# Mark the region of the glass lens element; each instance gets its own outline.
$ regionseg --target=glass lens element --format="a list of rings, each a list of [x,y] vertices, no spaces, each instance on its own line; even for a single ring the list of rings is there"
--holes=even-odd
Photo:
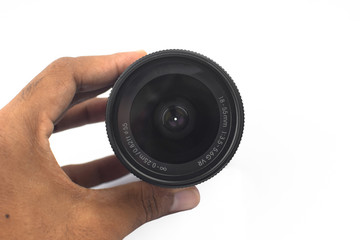
[[[168,74],[152,80],[143,87],[135,97],[131,110],[130,126],[135,139],[141,149],[150,156],[162,162],[169,163],[184,163],[195,159],[205,153],[206,151],[214,141],[219,128],[219,123],[220,115],[215,98],[209,89],[198,80],[186,75],[176,74]]]

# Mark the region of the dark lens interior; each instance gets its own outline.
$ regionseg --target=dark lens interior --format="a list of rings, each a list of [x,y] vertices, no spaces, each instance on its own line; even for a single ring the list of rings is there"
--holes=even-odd
[[[169,106],[161,112],[161,124],[165,127],[170,131],[178,132],[183,130],[184,129],[188,126],[189,118],[189,114],[186,108],[178,105],[174,103],[170,106]]]
[[[180,74],[169,74],[157,78],[150,81],[139,91],[134,100],[131,109],[130,124],[131,130],[136,142],[143,151],[156,160],[167,163],[184,163],[195,159],[205,153],[214,141],[216,137],[219,127],[219,121],[220,117],[216,99],[207,87],[198,80],[189,76]]]

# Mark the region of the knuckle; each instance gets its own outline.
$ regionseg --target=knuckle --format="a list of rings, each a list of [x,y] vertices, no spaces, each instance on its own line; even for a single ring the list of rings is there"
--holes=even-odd
[[[68,82],[71,81],[72,77],[73,76],[76,62],[75,58],[71,57],[61,57],[52,62],[46,69],[42,72],[41,77],[38,82],[41,80],[46,79],[43,81],[49,82],[49,81],[53,84],[58,84],[59,87],[66,87]]]
[[[61,57],[57,59],[52,63],[62,65],[66,65],[73,61],[75,59],[72,57]]]
[[[62,57],[57,59],[50,64],[50,67],[53,69],[67,69],[71,67],[75,61],[73,57]]]
[[[144,212],[143,217],[142,215],[143,222],[147,222],[160,217],[162,215],[163,211],[161,211],[161,205],[160,201],[161,197],[159,192],[157,188],[156,187],[149,184],[141,183],[141,204],[143,208]]]

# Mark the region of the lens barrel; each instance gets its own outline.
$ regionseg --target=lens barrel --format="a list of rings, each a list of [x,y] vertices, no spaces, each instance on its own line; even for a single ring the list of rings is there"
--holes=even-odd
[[[234,83],[230,77],[218,64],[206,57],[194,52],[183,50],[164,50],[147,55],[137,61],[130,66],[120,75],[113,88],[108,101],[106,112],[106,126],[110,143],[117,157],[125,166],[128,170],[144,181],[160,186],[171,187],[182,187],[194,185],[210,178],[219,172],[230,160],[236,152],[242,136],[244,124],[244,112],[241,97]]]

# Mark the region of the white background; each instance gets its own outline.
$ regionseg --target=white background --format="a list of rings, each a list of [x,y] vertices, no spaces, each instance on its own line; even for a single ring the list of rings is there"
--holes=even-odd
[[[237,153],[228,166],[214,178],[198,186],[202,197],[200,205],[194,210],[162,218],[145,225],[130,235],[126,239],[277,239],[360,239],[360,196],[359,192],[360,174],[360,115],[359,111],[360,95],[360,1],[334,0],[268,1],[264,0],[240,1],[186,1],[57,1],[35,1],[0,1],[0,108],[13,97],[38,73],[52,61],[63,56],[96,55],[131,50],[144,49],[149,52],[170,48],[184,48],[202,53],[213,59],[225,68],[237,84],[243,99],[246,115],[244,136]],[[112,154],[105,131],[104,122],[57,134],[51,137],[51,145],[60,165],[84,162]]]

